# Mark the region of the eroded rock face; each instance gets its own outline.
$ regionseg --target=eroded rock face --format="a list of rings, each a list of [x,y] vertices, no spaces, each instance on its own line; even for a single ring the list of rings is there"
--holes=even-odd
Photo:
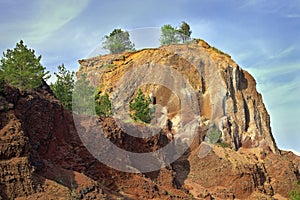
[[[82,166],[76,159],[80,158],[80,155],[72,157],[70,161],[66,155],[71,155],[66,152],[74,152],[70,139],[77,141],[76,148],[80,148],[80,139],[75,137],[76,131],[72,122],[72,117],[70,113],[64,109],[54,97],[47,85],[42,85],[44,86],[36,91],[21,94],[18,90],[5,86],[3,93],[0,96],[0,105],[4,106],[0,111],[1,120],[0,129],[0,199],[39,199],[43,198],[50,199],[70,199],[80,197],[83,199],[88,197],[101,199],[105,197],[104,191],[98,187],[96,182],[84,175],[77,172],[69,166],[76,162]],[[77,164],[77,170],[81,171]]]
[[[185,116],[179,116],[183,111],[196,112],[192,114],[199,114],[200,128],[205,126],[206,124],[215,125],[222,131],[222,140],[237,150],[242,146],[248,148],[260,147],[265,149],[274,153],[279,153],[270,129],[270,118],[263,103],[261,95],[256,91],[256,83],[253,77],[246,71],[242,69],[227,55],[216,50],[203,41],[196,40],[187,45],[175,45],[165,46],[158,49],[147,49],[131,53],[126,53],[119,55],[110,55],[83,60],[79,61],[81,70],[77,73],[86,73],[92,84],[98,85],[102,84],[102,91],[110,93],[112,99],[117,113],[126,111],[126,104],[131,101],[138,88],[149,94],[151,93],[157,99],[157,103],[167,109],[167,115],[175,127],[181,122],[187,120]],[[184,102],[188,102],[189,106],[184,106]]]
[[[73,121],[72,113],[64,109],[51,92],[48,86],[44,84],[43,88],[27,93],[22,94],[16,90],[6,86],[4,92],[0,94],[0,104],[3,108],[0,112],[1,119],[0,132],[0,199],[106,199],[166,199],[170,197],[169,191],[174,197],[185,198],[188,194],[173,187],[173,171],[169,168],[156,173],[150,176],[165,184],[158,184],[141,174],[124,173],[110,168],[98,161],[83,145]],[[121,148],[138,152],[145,150],[150,151],[163,145],[160,137],[155,137],[149,140],[134,140],[121,130],[113,119],[99,119],[99,125],[103,128],[105,136]]]
[[[170,122],[172,135],[180,134],[179,128],[181,124],[185,124],[196,118],[200,121],[195,139],[187,152],[175,162],[171,164],[173,173],[173,186],[186,190],[196,198],[203,199],[246,199],[269,198],[273,197],[280,198],[286,197],[299,179],[299,159],[290,158],[286,155],[281,155],[272,135],[270,124],[270,118],[262,100],[261,94],[257,92],[255,79],[246,71],[241,68],[232,60],[230,56],[210,46],[205,41],[196,40],[187,45],[173,45],[161,47],[157,49],[147,49],[135,52],[115,55],[108,55],[79,61],[80,65],[79,74],[85,73],[93,86],[101,85],[101,92],[106,92],[110,94],[115,113],[118,119],[128,115],[128,104],[134,97],[138,89],[142,89],[146,93],[155,98],[155,102],[160,110]],[[207,144],[208,133],[214,128],[221,131],[222,146]],[[160,124],[159,119],[154,123]],[[190,114],[184,115],[185,112]]]

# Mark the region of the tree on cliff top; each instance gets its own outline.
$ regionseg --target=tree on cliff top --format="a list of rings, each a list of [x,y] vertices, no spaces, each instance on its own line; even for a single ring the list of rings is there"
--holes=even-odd
[[[161,34],[160,41],[161,45],[178,44],[180,41],[179,37],[177,33],[178,33],[176,29],[177,28],[172,27],[172,26],[168,24],[161,27]]]
[[[62,65],[58,66],[58,73],[54,73],[57,79],[56,78],[56,82],[50,85],[51,89],[56,97],[59,99],[64,107],[70,110],[72,110],[72,94],[74,89],[75,83],[75,72],[67,70],[64,65],[63,63]]]
[[[178,31],[179,35],[179,36],[181,39],[183,43],[184,43],[189,40],[192,32],[190,28],[189,24],[188,24],[184,21],[183,21]]]
[[[111,53],[115,54],[116,53],[121,53],[125,51],[127,51],[134,50],[134,46],[136,46],[130,41],[130,37],[128,32],[127,31],[123,31],[120,29],[114,29],[110,34],[109,36],[105,36],[105,40],[103,43],[103,47],[104,49],[108,49],[110,52]]]
[[[22,40],[15,45],[17,46],[12,50],[8,49],[3,55],[1,62],[1,69],[3,78],[6,83],[21,90],[21,91],[34,89],[38,87],[42,84],[43,79],[48,79],[50,76],[48,71],[44,70],[47,69],[40,64],[41,56],[35,57],[35,51],[27,48],[27,47]]]
[[[192,32],[189,25],[184,21],[183,21],[179,29],[168,24],[161,27],[161,34],[160,41],[161,45],[177,44],[180,43],[180,40],[184,43],[188,41],[190,38]]]

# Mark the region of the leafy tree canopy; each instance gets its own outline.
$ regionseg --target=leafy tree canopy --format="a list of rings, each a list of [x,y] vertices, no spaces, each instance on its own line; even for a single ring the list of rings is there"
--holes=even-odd
[[[211,144],[215,144],[219,142],[220,142],[221,136],[222,136],[222,132],[218,129],[216,125],[213,125],[209,130],[209,132],[208,130],[206,137],[207,135],[208,140]]]
[[[75,83],[75,72],[67,70],[64,65],[63,63],[62,65],[58,66],[58,72],[56,73],[57,72],[54,73],[56,77],[57,78],[55,83],[51,84],[50,86],[54,94],[61,102],[64,107],[70,110],[72,110],[72,93],[74,89]]]
[[[134,46],[136,46],[130,40],[130,36],[128,32],[120,29],[114,29],[110,34],[109,36],[105,36],[105,40],[103,43],[103,47],[104,49],[108,49],[110,52],[111,53],[115,54],[116,53],[122,53],[122,52],[134,50]]]
[[[35,51],[27,47],[22,40],[15,45],[17,46],[13,50],[9,49],[4,53],[1,59],[1,69],[3,78],[6,83],[21,90],[21,91],[34,89],[38,87],[42,84],[43,79],[45,80],[49,78],[50,76],[48,71],[44,70],[47,69],[40,64],[41,56],[35,57]]]

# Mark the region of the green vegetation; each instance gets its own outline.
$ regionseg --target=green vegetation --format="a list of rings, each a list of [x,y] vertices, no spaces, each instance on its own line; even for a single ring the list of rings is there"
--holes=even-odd
[[[3,72],[0,67],[0,93],[3,89],[3,85],[4,81]]]
[[[115,64],[107,64],[103,66],[106,68],[111,69],[115,67],[117,65]]]
[[[172,27],[172,26],[168,24],[161,27],[161,36],[160,41],[161,45],[178,44],[180,41],[179,37],[177,33],[178,33],[176,29],[177,28]]]
[[[288,196],[289,200],[300,200],[300,181],[296,181],[298,182],[296,183],[294,189],[289,192]]]
[[[130,102],[129,107],[130,107],[131,115],[130,113],[131,118],[135,120],[136,121],[141,121],[145,123],[150,123],[152,118],[152,114],[153,112],[150,108],[149,106],[151,101],[149,95],[147,98],[144,94],[141,89],[139,89],[137,95],[134,100],[135,101]]]
[[[189,25],[185,22],[183,21],[179,29],[178,29],[174,27],[169,24],[165,25],[161,27],[161,33],[160,44],[163,45],[176,44],[180,43],[180,40],[183,43],[185,43],[190,40],[190,37],[192,32]]]
[[[134,44],[130,41],[130,37],[128,32],[120,29],[114,29],[110,34],[109,36],[105,36],[105,40],[103,43],[103,47],[104,49],[108,49],[112,54],[125,52],[126,51],[133,51],[134,49]]]
[[[44,70],[47,69],[40,64],[41,56],[35,57],[35,51],[27,48],[27,47],[22,40],[15,45],[17,46],[12,50],[8,49],[3,55],[1,62],[1,70],[0,68],[2,78],[5,82],[11,86],[15,87],[22,91],[25,91],[37,88],[42,84],[43,79],[45,80],[49,78],[50,76],[48,71]]]
[[[72,102],[73,102],[72,107],[73,112],[75,112],[77,114],[84,114],[91,115],[95,112],[93,112],[95,109],[95,104],[93,104],[95,97],[94,95],[95,91],[94,87],[91,86],[89,81],[87,78],[86,74],[81,74],[76,83],[75,86],[72,97],[73,97]]]
[[[217,48],[212,46],[211,49],[216,52],[223,55],[230,57],[231,56]]]
[[[222,133],[216,126],[214,126],[208,131],[207,136],[208,140],[211,144],[215,144],[219,142],[220,142],[221,137]]]
[[[55,83],[50,85],[51,89],[56,97],[59,99],[64,107],[70,110],[72,110],[72,94],[74,89],[75,83],[75,72],[72,72],[66,69],[63,63],[62,65],[58,66],[58,73],[54,73],[56,77],[57,78]]]
[[[72,190],[70,192],[71,199],[74,200],[80,199],[80,195],[77,193],[76,188],[72,188]]]
[[[217,144],[219,145],[219,146],[223,148],[226,148],[230,146],[228,144],[224,142],[221,142]]]
[[[99,91],[103,85],[99,85],[97,89],[95,91],[95,88],[90,85],[90,83],[87,78],[86,74],[82,74],[76,83],[75,89],[73,93],[73,111],[78,114],[85,114],[90,115],[94,114],[94,110],[96,114],[97,115],[101,117],[111,117],[112,115],[112,106],[111,102],[107,93],[100,95]]]
[[[183,43],[187,42],[190,38],[192,32],[189,25],[184,21],[183,21],[178,31],[179,35],[180,39],[181,37],[182,43]]]
[[[300,192],[295,190],[292,190],[289,194],[288,196],[289,200],[300,200]]]
[[[173,196],[173,192],[171,191],[167,191],[167,192],[169,196]]]
[[[107,93],[104,93],[104,95],[100,96],[100,94],[96,94],[95,97],[95,106],[96,114],[101,117],[108,117],[112,116],[112,106],[111,102]]]

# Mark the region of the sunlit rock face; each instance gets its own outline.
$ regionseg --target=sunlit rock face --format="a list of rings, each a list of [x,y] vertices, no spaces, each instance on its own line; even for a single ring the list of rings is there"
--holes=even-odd
[[[221,140],[237,150],[241,147],[250,148],[260,147],[274,153],[279,153],[271,132],[269,115],[263,103],[261,95],[257,92],[255,80],[249,73],[238,66],[229,56],[201,40],[194,40],[188,44],[164,46],[157,49],[146,49],[135,52],[129,52],[122,54],[108,55],[96,57],[79,61],[80,67],[78,74],[86,73],[90,82],[96,86],[101,85],[101,92],[108,92],[113,100],[115,112],[122,116],[128,116],[128,104],[134,97],[138,89],[155,98],[156,104],[163,115],[160,119],[165,121],[155,121],[162,124],[169,119],[176,133],[180,124],[186,123],[197,116],[199,123],[199,143],[205,139],[206,131],[213,126],[222,131]]]

